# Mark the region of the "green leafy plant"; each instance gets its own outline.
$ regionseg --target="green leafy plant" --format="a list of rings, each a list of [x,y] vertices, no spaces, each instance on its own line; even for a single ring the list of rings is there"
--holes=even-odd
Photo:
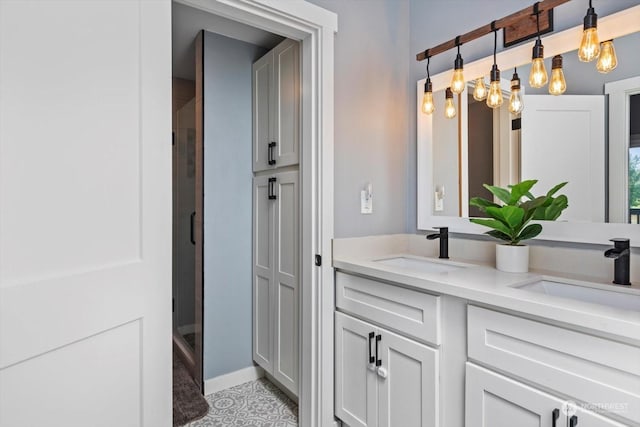
[[[557,219],[568,206],[568,198],[564,195],[553,196],[568,182],[560,183],[552,188],[545,196],[534,197],[530,189],[539,181],[535,180],[527,180],[520,183],[504,188],[484,184],[484,187],[503,203],[502,205],[480,197],[473,197],[470,201],[470,205],[478,207],[481,211],[487,214],[490,218],[470,218],[471,222],[491,228],[491,230],[485,233],[495,238],[505,241],[511,245],[519,245],[521,241],[533,238],[540,234],[542,230],[542,225],[538,223],[529,223],[533,220],[545,220],[552,221]]]

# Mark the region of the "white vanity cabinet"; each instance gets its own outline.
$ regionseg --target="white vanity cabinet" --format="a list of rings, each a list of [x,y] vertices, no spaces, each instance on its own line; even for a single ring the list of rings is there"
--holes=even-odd
[[[539,321],[469,305],[468,310],[468,359],[523,381],[518,382],[468,363],[466,371],[466,427],[507,425],[572,427],[569,422],[552,424],[550,413],[568,400],[577,402],[576,421],[580,427],[590,426],[594,427],[640,425],[640,348],[629,344]],[[565,399],[555,397],[523,384],[526,381]],[[609,415],[603,416],[588,410],[599,404]],[[629,424],[619,424],[606,416],[628,420]]]
[[[335,388],[335,414],[346,425],[352,427],[397,427],[439,427],[439,350],[389,330],[381,319],[401,319],[413,323],[406,315],[413,315],[432,326],[440,311],[427,312],[426,307],[438,307],[431,298],[439,297],[360,277],[337,273],[336,282],[338,295],[337,304],[339,310],[348,308],[353,315],[337,312],[335,316]],[[382,310],[381,305],[387,308],[387,317],[375,315]],[[384,291],[396,289],[396,294]],[[412,300],[407,292],[415,294]]]
[[[253,168],[254,172],[298,164],[299,159],[300,121],[300,67],[299,42],[287,39],[253,64],[253,85],[252,89],[253,97]]]
[[[467,363],[466,372],[466,406],[465,411],[466,427],[621,427],[625,425],[573,405],[569,402],[536,389],[471,363]]]

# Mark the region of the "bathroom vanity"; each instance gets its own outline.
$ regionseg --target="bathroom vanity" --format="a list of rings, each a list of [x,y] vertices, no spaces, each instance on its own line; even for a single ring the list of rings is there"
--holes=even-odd
[[[569,273],[561,277],[536,272],[517,274],[499,272],[482,260],[461,260],[453,247],[450,261],[438,260],[436,245],[415,234],[334,240],[333,264],[336,270],[335,337],[335,414],[347,426],[496,427],[521,426],[570,427],[640,426],[640,287],[606,284],[600,278],[590,282]]]

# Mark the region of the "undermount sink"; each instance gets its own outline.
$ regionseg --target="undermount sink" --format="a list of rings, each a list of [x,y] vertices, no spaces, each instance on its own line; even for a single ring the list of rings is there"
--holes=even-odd
[[[640,294],[636,294],[618,291],[614,289],[611,290],[551,280],[542,280],[532,283],[515,287],[518,289],[586,302],[627,310],[640,311]]]
[[[391,258],[378,260],[374,262],[387,266],[396,267],[423,273],[447,273],[466,268],[466,266],[458,265],[447,262],[434,261],[426,259],[421,259],[405,257],[395,257]]]

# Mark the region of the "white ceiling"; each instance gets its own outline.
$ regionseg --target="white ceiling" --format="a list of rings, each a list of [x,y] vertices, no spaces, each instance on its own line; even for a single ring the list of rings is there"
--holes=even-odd
[[[206,12],[181,4],[172,2],[172,46],[173,76],[191,80],[195,80],[195,46],[194,41],[197,34],[200,30],[204,30],[216,33],[232,38],[270,49],[277,45],[284,38],[275,34]]]

